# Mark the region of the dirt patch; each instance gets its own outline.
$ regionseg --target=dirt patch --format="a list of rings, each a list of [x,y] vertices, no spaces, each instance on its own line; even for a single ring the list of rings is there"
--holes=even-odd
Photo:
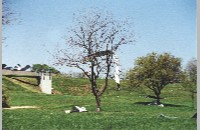
[[[16,109],[21,109],[34,108],[40,108],[36,106],[12,106],[9,108],[4,108],[2,109],[7,109],[11,110]]]

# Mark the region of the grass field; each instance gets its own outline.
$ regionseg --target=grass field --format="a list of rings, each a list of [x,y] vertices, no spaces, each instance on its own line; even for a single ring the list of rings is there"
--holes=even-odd
[[[67,77],[58,76],[53,78],[53,84],[56,94],[52,95],[47,95],[39,92],[37,86],[24,84],[8,78],[3,77],[3,83],[8,89],[10,99],[10,106],[36,106],[40,108],[7,110],[9,109],[3,109],[3,130],[91,130],[163,130],[193,130],[197,129],[196,124],[197,126],[196,120],[191,118],[196,111],[196,107],[193,109],[190,94],[183,89],[180,85],[176,84],[167,86],[163,91],[161,96],[166,98],[160,101],[165,105],[165,107],[151,106],[145,104],[152,101],[152,99],[144,98],[146,94],[153,94],[147,89],[141,89],[138,91],[130,90],[125,81],[122,84],[122,90],[119,92],[115,90],[115,85],[113,81],[109,81],[109,89],[103,96],[101,100],[102,106],[102,112],[95,112],[95,100],[90,91],[88,79],[65,78]],[[82,113],[72,113],[66,114],[64,110],[71,110],[74,105],[87,107],[88,112]],[[35,83],[33,81],[24,79],[20,80],[24,80]],[[103,84],[100,79],[99,84]],[[162,114],[167,117],[159,116]]]

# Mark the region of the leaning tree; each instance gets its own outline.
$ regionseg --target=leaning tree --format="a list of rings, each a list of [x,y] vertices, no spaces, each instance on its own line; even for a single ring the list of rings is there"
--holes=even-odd
[[[160,104],[160,96],[161,92],[166,85],[169,84],[176,83],[182,81],[183,76],[181,68],[181,59],[179,58],[177,58],[172,55],[168,53],[158,54],[153,52],[153,53],[147,55],[147,56],[138,58],[135,63],[135,67],[131,70],[129,72],[128,77],[131,85],[135,87],[138,87],[145,86],[154,92],[157,103],[158,104]]]
[[[70,28],[68,33],[64,40],[66,40],[65,47],[60,48],[54,56],[57,65],[61,65],[70,67],[74,67],[79,69],[86,75],[90,82],[92,92],[95,97],[96,101],[96,111],[100,111],[100,99],[103,94],[106,90],[108,86],[108,81],[110,74],[110,72],[114,62],[113,60],[113,56],[120,46],[126,44],[134,42],[134,36],[130,29],[130,26],[127,21],[114,20],[111,14],[103,10],[97,9],[91,9],[88,11],[82,11],[78,12],[78,15],[74,14],[73,22],[74,26]],[[103,77],[104,81],[104,85],[100,85],[96,82],[99,77]]]

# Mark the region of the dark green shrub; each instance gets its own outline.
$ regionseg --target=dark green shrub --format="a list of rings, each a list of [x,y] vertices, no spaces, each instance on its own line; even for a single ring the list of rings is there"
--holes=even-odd
[[[5,108],[9,108],[10,107],[9,104],[9,98],[7,89],[5,85],[3,83],[2,85],[2,107]]]

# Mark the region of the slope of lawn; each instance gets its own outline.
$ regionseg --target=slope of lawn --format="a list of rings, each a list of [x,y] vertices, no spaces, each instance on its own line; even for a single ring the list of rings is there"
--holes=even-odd
[[[190,94],[183,89],[180,85],[176,84],[167,86],[163,91],[161,97],[165,97],[162,101],[165,107],[151,106],[145,104],[153,100],[145,97],[146,94],[152,94],[152,92],[144,88],[139,91],[129,90],[127,84],[123,81],[121,91],[116,91],[115,83],[112,81],[109,82],[109,89],[103,96],[101,100],[102,102],[102,112],[95,112],[95,101],[93,96],[90,91],[88,79],[67,78],[62,76],[53,77],[53,86],[55,91],[59,92],[60,94],[48,95],[38,92],[32,91],[23,87],[23,84],[19,85],[12,80],[5,78],[2,79],[3,83],[8,89],[9,95],[11,100],[9,102],[11,106],[37,106],[37,109],[15,109],[13,110],[3,109],[3,119],[2,121],[4,130],[91,130],[147,130],[145,129],[152,130],[196,130],[196,120],[191,118],[196,111],[196,107],[193,109]],[[64,110],[71,110],[74,105],[87,107],[88,112],[82,113],[72,113],[66,114]],[[104,84],[100,79],[99,84]]]

